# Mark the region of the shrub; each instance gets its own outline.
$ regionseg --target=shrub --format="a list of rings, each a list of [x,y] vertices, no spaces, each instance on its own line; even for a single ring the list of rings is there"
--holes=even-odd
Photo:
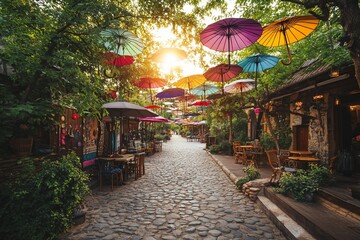
[[[242,177],[241,177],[237,180],[236,185],[238,189],[242,189],[242,186],[246,183],[253,180],[260,178],[261,175],[260,174],[256,168],[253,163],[252,163],[247,166],[243,168],[243,170],[246,175]]]
[[[209,152],[212,154],[216,154],[220,152],[221,150],[221,149],[220,145],[216,144],[214,144],[209,147]]]
[[[82,202],[84,197],[89,191],[88,185],[89,181],[88,175],[80,169],[80,160],[73,152],[57,161],[44,161],[41,167],[41,170],[37,172],[31,167],[27,167],[17,178],[14,182],[4,185],[1,189],[1,204],[2,208],[0,214],[0,235],[6,239],[54,239],[67,228],[71,226],[73,214],[76,207]],[[31,165],[30,160],[27,164]]]
[[[223,154],[232,155],[232,144],[227,141],[222,141],[220,144],[220,150]]]

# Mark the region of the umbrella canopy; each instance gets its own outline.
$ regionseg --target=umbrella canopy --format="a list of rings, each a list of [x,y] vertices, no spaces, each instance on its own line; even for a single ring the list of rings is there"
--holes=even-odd
[[[208,69],[204,74],[205,78],[210,81],[215,82],[221,82],[222,84],[222,93],[224,93],[223,86],[224,88],[224,82],[232,79],[239,75],[242,72],[242,68],[237,65],[233,65],[221,64],[214,67]]]
[[[168,98],[172,98],[181,96],[185,95],[185,90],[181,88],[170,88],[156,94],[156,97],[160,99]]]
[[[211,24],[206,27],[200,34],[200,39],[203,45],[211,49],[222,52],[228,52],[228,64],[230,64],[230,52],[236,51],[247,47],[254,43],[261,35],[263,30],[260,24],[256,21],[251,19],[241,18],[226,18]]]
[[[205,83],[205,84],[198,86],[190,90],[192,91],[189,91],[193,94],[200,96],[203,96],[215,93],[219,91],[219,88],[213,84]]]
[[[161,116],[158,116],[154,117],[149,117],[143,118],[139,118],[140,121],[147,122],[170,122],[172,121],[168,119]]]
[[[189,106],[196,106],[203,107],[210,106],[212,104],[211,101],[201,100],[197,100],[189,104]]]
[[[169,61],[170,60],[172,61],[181,60],[185,59],[187,56],[186,52],[184,50],[176,48],[163,48],[159,50],[151,56],[151,60],[160,63],[165,63]]]
[[[134,60],[133,56],[121,56],[111,52],[109,52],[105,54],[101,57],[104,59],[104,64],[106,65],[110,65],[114,66],[119,67],[132,64],[134,61]]]
[[[291,64],[292,60],[290,50],[288,45],[292,43],[296,42],[306,37],[315,30],[319,23],[319,19],[314,16],[310,15],[308,16],[300,16],[288,17],[282,18],[264,27],[262,36],[258,39],[258,43],[264,46],[271,47],[278,46],[282,46],[286,45],[289,58],[289,62],[281,62],[286,65]]]
[[[238,62],[238,65],[242,67],[243,68],[243,72],[255,72],[255,89],[257,86],[257,73],[260,71],[265,71],[265,70],[273,67],[278,63],[279,59],[278,57],[273,56],[265,54],[257,54],[248,57]]]
[[[133,83],[138,87],[141,88],[146,88],[150,89],[155,88],[159,88],[164,86],[168,83],[167,82],[165,79],[148,76],[147,75],[145,76],[141,76],[139,81]]]
[[[144,47],[143,42],[136,36],[130,32],[127,31],[121,28],[111,28],[100,31],[100,35],[106,48],[110,50],[110,51],[119,54],[117,55],[122,55],[135,56],[141,53]]]
[[[115,116],[122,117],[126,116],[127,117],[154,117],[159,115],[156,113],[144,107],[125,101],[118,101],[114,102],[111,102],[103,104],[102,107],[106,109],[109,113],[110,116]]]
[[[160,109],[163,107],[156,105],[148,105],[150,106],[145,106],[145,108],[150,109]]]
[[[206,79],[203,74],[196,74],[194,75],[190,75],[180,79],[174,83],[174,86],[179,87],[177,88],[189,89],[189,90],[202,84],[206,81]]]
[[[254,87],[255,80],[251,79],[239,79],[241,80],[236,80],[224,86],[224,91],[230,93],[241,93],[249,91],[253,89]]]

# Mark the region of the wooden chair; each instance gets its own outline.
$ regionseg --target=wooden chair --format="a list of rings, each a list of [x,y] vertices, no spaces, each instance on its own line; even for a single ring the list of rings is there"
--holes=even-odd
[[[98,160],[99,174],[100,191],[102,191],[103,178],[107,177],[111,179],[111,190],[113,190],[114,184],[114,179],[116,176],[116,183],[118,186],[119,178],[119,176],[122,181],[123,179],[123,173],[122,169],[118,167],[114,167],[113,162]]]
[[[267,150],[269,151],[265,151],[268,159],[268,162],[273,172],[270,181],[270,183],[277,183],[281,176],[284,172],[289,172],[293,173],[297,171],[295,168],[291,168],[287,167],[281,165],[280,161],[278,158],[277,150]]]
[[[278,156],[280,161],[281,165],[289,167],[288,163],[289,161],[288,157],[290,156],[290,150],[288,150],[280,149],[279,152]]]
[[[244,166],[248,166],[250,163],[254,163],[255,167],[256,166],[254,162],[253,157],[252,150],[253,152],[253,147],[242,147],[242,163]]]
[[[241,163],[242,155],[242,151],[240,147],[241,143],[240,145],[240,142],[233,142],[233,151],[235,159],[235,163],[239,163],[239,160]]]
[[[251,160],[248,160],[248,163],[251,163],[252,162],[257,169],[259,167],[259,163],[262,159],[264,152],[264,150],[262,146],[254,146],[251,150]]]

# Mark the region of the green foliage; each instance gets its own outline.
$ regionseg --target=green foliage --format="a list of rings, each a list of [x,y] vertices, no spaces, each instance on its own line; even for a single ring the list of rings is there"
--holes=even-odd
[[[242,186],[246,183],[253,180],[260,178],[261,174],[259,173],[257,169],[254,165],[253,163],[252,163],[247,166],[243,168],[243,170],[246,175],[242,177],[241,177],[237,180],[236,185],[238,189],[242,189]]]
[[[1,194],[0,229],[0,235],[7,239],[54,239],[67,228],[71,226],[73,214],[76,207],[82,202],[85,195],[89,193],[88,183],[89,181],[88,175],[82,171],[80,164],[80,160],[73,152],[54,162],[48,161],[43,162],[40,171],[35,171],[34,165],[31,159],[25,159],[23,165],[23,169],[14,182],[10,182],[1,186]]]
[[[265,133],[263,131],[260,135],[259,141],[260,139],[260,145],[264,147],[264,150],[276,149],[276,146],[274,141],[269,133]]]
[[[288,194],[292,196],[299,201],[309,201],[308,196],[313,194],[317,192],[320,186],[331,183],[333,180],[330,170],[323,166],[318,166],[314,164],[310,164],[310,169],[308,170],[299,169],[296,173],[283,173],[279,181],[279,186],[276,190],[281,193]]]
[[[216,154],[221,152],[221,148],[220,145],[216,144],[214,144],[209,147],[209,152],[212,154]]]
[[[165,134],[155,134],[154,137],[155,140],[160,141],[164,140],[166,136]]]

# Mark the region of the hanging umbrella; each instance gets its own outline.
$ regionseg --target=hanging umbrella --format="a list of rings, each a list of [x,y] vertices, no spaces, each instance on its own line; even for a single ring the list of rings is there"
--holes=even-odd
[[[156,97],[160,99],[168,98],[172,98],[181,96],[185,95],[185,90],[181,88],[168,88],[170,89],[163,90],[163,91],[156,94]]]
[[[289,62],[281,61],[285,65],[289,65],[292,61],[290,50],[288,45],[292,43],[296,42],[306,37],[315,30],[319,23],[319,19],[314,16],[311,15],[307,16],[302,16],[286,17],[278,20],[264,27],[262,36],[258,39],[258,43],[262,45],[267,47],[282,46],[286,45],[288,55],[289,59]]]
[[[263,30],[260,24],[256,21],[251,19],[241,18],[226,18],[211,24],[206,27],[200,34],[200,39],[203,45],[211,49],[222,52],[228,52],[228,63],[230,66],[230,52],[236,51],[247,47],[254,43],[261,35]]]
[[[103,104],[102,107],[106,109],[109,113],[110,116],[127,117],[154,117],[159,115],[156,113],[144,107],[125,101],[117,101],[115,102],[111,102]]]
[[[238,62],[238,65],[242,67],[243,68],[243,72],[255,72],[255,88],[257,88],[257,75],[259,71],[265,71],[265,70],[273,67],[278,63],[279,59],[278,57],[273,56],[265,54],[257,54],[248,57]]]
[[[139,118],[140,121],[147,122],[170,122],[172,121],[168,119],[161,116],[158,116],[154,117],[149,117],[143,118]]]
[[[151,102],[153,102],[152,92],[151,90],[155,88],[159,88],[164,86],[168,83],[167,82],[165,79],[152,77],[147,75],[145,76],[141,76],[139,81],[138,82],[134,82],[134,86],[135,85],[140,88],[150,89]]]
[[[178,80],[174,83],[174,87],[175,86],[179,88],[187,89],[189,90],[202,84],[206,81],[206,78],[201,74],[197,74],[193,75],[187,76]]]
[[[190,90],[192,91],[189,91],[193,94],[200,96],[203,96],[215,93],[219,91],[219,88],[213,84],[205,83],[205,84],[198,86]]]
[[[189,104],[189,106],[193,106],[204,107],[210,106],[212,104],[211,101],[201,100],[197,100]]]
[[[156,105],[148,105],[150,106],[145,106],[145,108],[150,109],[160,109],[163,107]]]
[[[239,75],[242,71],[241,67],[237,65],[233,65],[221,64],[214,67],[210,68],[203,74],[207,80],[214,82],[221,82],[222,84],[222,92],[224,95],[224,82],[232,79]]]
[[[102,56],[103,62],[106,65],[110,65],[114,66],[119,67],[132,64],[134,61],[134,60],[133,56],[121,56],[111,52],[108,52]]]
[[[136,36],[132,33],[125,30],[121,28],[111,28],[100,31],[100,36],[106,48],[110,50],[110,51],[119,54],[117,55],[122,55],[135,56],[141,53],[144,47],[143,42]]]
[[[253,89],[254,87],[255,80],[251,79],[239,79],[241,80],[236,80],[224,86],[224,91],[230,93],[241,93],[249,91]]]
[[[184,50],[176,48],[163,48],[159,50],[151,56],[151,60],[160,63],[165,63],[169,61],[169,60],[172,61],[182,60],[186,58],[187,56],[186,52]]]

